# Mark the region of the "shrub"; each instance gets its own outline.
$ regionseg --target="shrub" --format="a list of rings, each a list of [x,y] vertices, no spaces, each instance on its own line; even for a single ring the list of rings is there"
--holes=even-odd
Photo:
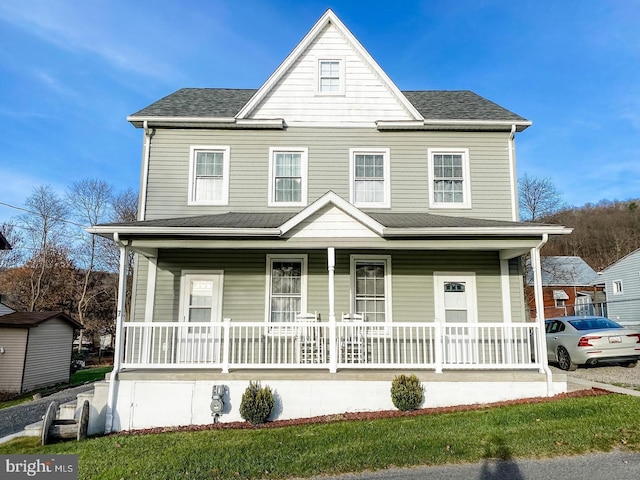
[[[250,382],[242,397],[240,408],[240,413],[241,417],[252,424],[260,424],[265,423],[272,412],[275,404],[272,390],[267,386],[261,388],[259,382]]]
[[[402,411],[416,410],[422,403],[424,398],[423,392],[424,390],[418,378],[413,374],[409,376],[403,375],[397,376],[393,379],[391,389],[392,404]]]

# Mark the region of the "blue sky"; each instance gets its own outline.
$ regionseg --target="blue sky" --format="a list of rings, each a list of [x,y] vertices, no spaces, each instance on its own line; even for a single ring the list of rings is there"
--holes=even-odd
[[[423,89],[472,90],[532,121],[534,125],[516,137],[518,173],[551,178],[570,205],[640,198],[640,2],[635,0],[523,0],[516,2],[491,0],[351,1],[153,0],[1,0],[0,11],[0,202],[22,207],[34,186],[48,184],[61,194],[73,181],[99,177],[119,189],[138,188],[142,141],[142,133],[126,122],[126,116],[182,87],[258,88],[330,6],[401,90]],[[0,204],[0,224],[21,212]]]

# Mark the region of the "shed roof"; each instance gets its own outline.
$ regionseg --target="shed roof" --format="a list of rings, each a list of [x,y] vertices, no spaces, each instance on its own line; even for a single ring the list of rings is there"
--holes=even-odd
[[[6,250],[11,249],[11,246],[2,233],[1,231],[0,234],[0,250]]]
[[[83,325],[64,313],[62,312],[16,312],[1,316],[0,317],[0,327],[23,328],[27,328],[36,327],[42,323],[52,319],[59,319],[67,322],[75,328],[78,329],[84,328]]]

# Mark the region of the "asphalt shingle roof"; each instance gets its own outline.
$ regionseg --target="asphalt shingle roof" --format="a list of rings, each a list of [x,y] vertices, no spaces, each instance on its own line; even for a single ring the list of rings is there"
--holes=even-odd
[[[201,118],[223,118],[234,117],[258,90],[252,89],[195,88],[183,88],[155,102],[132,115],[134,117],[178,117]],[[408,91],[402,92],[426,120],[477,120],[527,122],[526,119],[470,91]]]
[[[598,277],[597,272],[590,267],[581,257],[575,256],[545,256],[541,258],[541,268],[542,282],[543,286],[590,286]],[[530,267],[530,260],[527,260],[527,285],[533,285],[533,274]]]
[[[0,326],[4,327],[27,328],[36,326],[45,321],[55,318],[59,318],[71,324],[75,328],[83,328],[81,324],[72,318],[62,312],[15,312],[0,316]]]
[[[195,228],[278,228],[297,213],[231,213],[195,216],[120,223],[105,224],[101,226],[126,227],[153,227],[178,228],[182,227]],[[530,227],[532,223],[515,222],[457,217],[438,215],[426,213],[366,213],[373,219],[385,227],[392,228],[432,228],[463,227],[480,228],[524,226]]]

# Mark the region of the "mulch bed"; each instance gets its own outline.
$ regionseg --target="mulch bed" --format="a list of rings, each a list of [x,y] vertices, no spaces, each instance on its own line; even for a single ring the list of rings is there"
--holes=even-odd
[[[371,420],[388,418],[405,417],[479,410],[512,405],[546,403],[572,398],[607,395],[612,393],[604,389],[592,388],[560,394],[552,397],[537,397],[482,404],[427,408],[410,411],[402,411],[396,410],[361,412],[349,412],[339,414],[287,420],[277,420],[258,425],[253,425],[248,422],[230,422],[172,427],[161,427],[117,432],[111,435],[142,435],[173,432],[185,432],[234,429],[253,429],[276,428],[301,425],[331,423],[341,421]]]

